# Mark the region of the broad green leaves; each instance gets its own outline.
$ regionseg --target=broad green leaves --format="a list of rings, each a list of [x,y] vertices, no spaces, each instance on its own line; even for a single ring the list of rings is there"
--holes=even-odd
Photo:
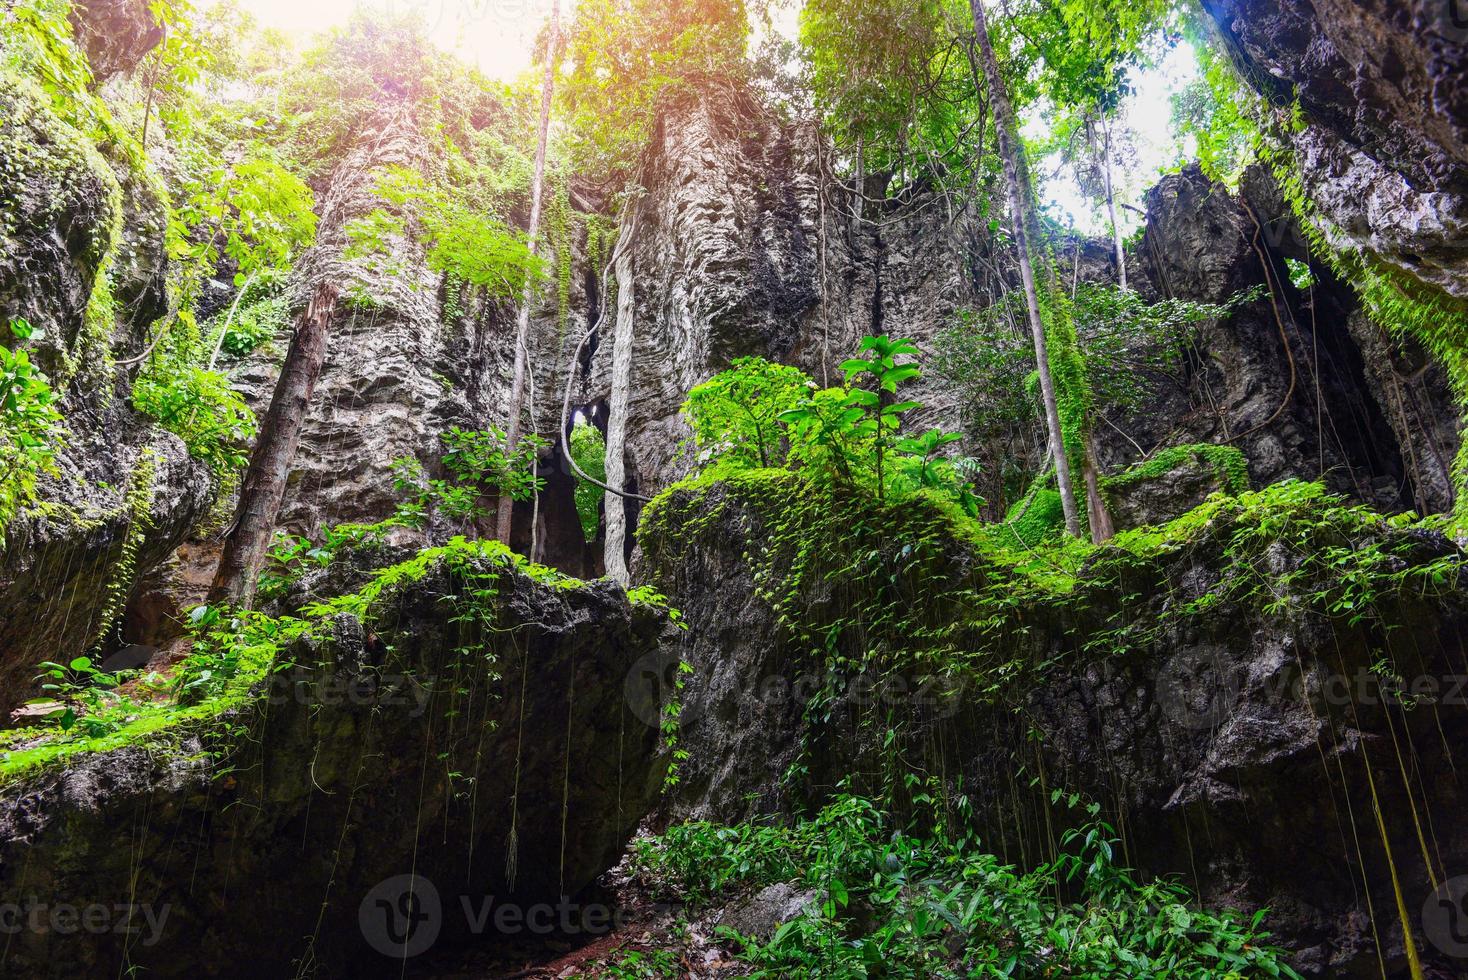
[[[730,369],[691,390],[682,410],[694,432],[699,466],[706,467],[718,462],[737,468],[771,467],[784,462],[783,430],[779,416],[799,405],[807,396],[811,380],[799,369],[751,357],[736,360]]]
[[[684,407],[703,473],[710,478],[737,471],[781,466],[801,472],[818,485],[838,484],[863,487],[880,498],[928,488],[952,497],[971,512],[977,505],[964,477],[941,453],[962,437],[934,429],[916,437],[903,434],[903,417],[923,407],[919,401],[897,397],[900,389],[920,376],[920,368],[908,360],[919,351],[912,341],[870,336],[861,343],[859,355],[843,363],[847,385],[822,390],[798,369],[753,358],[738,359],[732,368],[694,389]]]
[[[42,474],[56,473],[54,459],[58,444],[64,433],[62,418],[55,405],[55,396],[45,374],[33,364],[26,349],[18,345],[13,349],[0,343],[0,550],[5,546],[5,525],[22,509],[36,501],[36,481]],[[11,320],[9,332],[19,341],[38,339],[41,332],[23,319]]]
[[[616,185],[625,181],[651,136],[658,109],[691,82],[708,83],[739,76],[747,70],[743,57],[749,29],[743,0],[583,0],[576,5],[567,40],[568,73],[556,88],[565,108],[571,152],[577,170],[583,177]]]

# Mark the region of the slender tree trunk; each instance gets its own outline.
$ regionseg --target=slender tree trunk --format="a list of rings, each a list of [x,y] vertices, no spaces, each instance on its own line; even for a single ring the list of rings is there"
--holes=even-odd
[[[1103,116],[1101,124],[1103,143],[1103,169],[1104,185],[1111,226],[1119,284],[1122,290],[1128,290],[1128,283],[1122,235],[1115,200],[1113,180],[1113,161],[1111,147],[1110,131]]]
[[[1061,424],[1049,362],[1047,341],[1039,304],[1030,240],[1029,192],[1021,183],[1022,164],[1014,113],[989,35],[982,0],[970,0],[979,47],[994,109],[999,148],[1011,207],[1012,221],[1046,418],[1050,445],[1055,464],[1067,532],[1074,537],[1080,534],[1079,517],[1069,461],[1066,455]]]
[[[1087,492],[1088,508],[1088,521],[1093,543],[1099,544],[1105,542],[1115,535],[1115,525],[1100,488],[1100,472],[1096,457],[1096,441],[1093,432],[1087,432],[1083,477]]]
[[[528,247],[532,257],[538,253],[548,132],[555,77],[555,60],[559,31],[559,1],[553,0],[541,95],[537,148],[535,157],[531,208],[528,231]],[[512,387],[506,434],[506,452],[513,453],[520,439],[526,386],[529,322],[535,283],[527,277],[518,314]],[[508,496],[501,496],[497,508],[497,539],[509,545],[512,530],[513,502]]]
[[[607,485],[617,491],[625,491],[625,441],[635,335],[635,292],[633,259],[630,248],[620,249],[615,270],[618,290],[617,307],[611,376],[605,462]],[[605,496],[606,534],[605,541],[605,566],[607,575],[625,587],[631,582],[625,559],[626,527],[625,501],[619,493],[608,491]]]
[[[235,524],[226,537],[220,562],[208,597],[211,604],[233,601],[247,608],[253,603],[256,581],[266,555],[285,492],[287,478],[297,450],[304,421],[324,363],[331,322],[338,293],[334,285],[323,283],[318,287],[294,333],[241,488]]]
[[[855,171],[851,233],[854,238],[860,234],[862,217],[864,212],[864,142],[862,136],[858,134],[855,159]]]

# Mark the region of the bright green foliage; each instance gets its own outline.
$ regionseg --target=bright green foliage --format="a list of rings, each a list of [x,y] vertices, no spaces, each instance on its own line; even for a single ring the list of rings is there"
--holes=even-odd
[[[755,977],[835,980],[839,978],[1022,977],[1053,976],[1139,978],[1295,977],[1282,952],[1265,945],[1261,913],[1250,919],[1200,910],[1184,887],[1165,881],[1143,884],[1114,860],[1119,844],[1111,827],[1097,819],[1098,806],[1086,807],[1083,825],[1064,834],[1056,860],[1023,873],[983,848],[975,836],[947,825],[939,809],[936,824],[900,823],[869,799],[841,794],[810,819],[791,826],[683,824],[637,844],[637,873],[654,888],[699,907],[738,892],[784,881],[814,892],[813,907],[782,924],[766,942],[723,930]],[[1056,899],[1062,883],[1078,892],[1070,902]]]
[[[1195,444],[1167,448],[1143,462],[1116,476],[1108,478],[1103,482],[1103,489],[1109,492],[1123,490],[1136,484],[1161,478],[1185,465],[1200,463],[1209,467],[1216,475],[1225,493],[1235,495],[1248,491],[1250,484],[1247,460],[1243,453],[1231,445]]]
[[[45,375],[31,361],[26,349],[18,345],[13,349],[0,343],[0,550],[5,546],[5,527],[18,512],[36,501],[37,479],[44,474],[55,474],[54,456],[64,432],[62,418],[55,405],[55,396]],[[39,331],[23,319],[10,323],[10,332],[21,342],[38,337]]]
[[[65,733],[77,728],[81,734],[91,738],[101,737],[115,731],[128,716],[126,700],[116,690],[128,676],[105,673],[87,657],[76,657],[67,664],[44,662],[38,665],[41,672],[36,678],[47,697],[41,700],[54,700],[58,706],[49,721]]]
[[[284,333],[291,325],[290,293],[282,276],[255,276],[246,283],[237,299],[238,303],[222,311],[205,325],[204,336],[215,338],[223,356],[239,360]]]
[[[1013,292],[982,311],[962,311],[954,324],[938,336],[935,372],[959,392],[964,433],[977,452],[984,497],[1007,508],[1016,500],[1029,500],[1037,461],[1025,459],[1041,420],[1037,375],[1034,371],[1032,342],[1024,328],[1024,304],[1022,295]],[[1081,282],[1073,300],[1056,292],[1047,293],[1047,307],[1061,313],[1060,327],[1073,324],[1075,342],[1064,329],[1051,335],[1062,351],[1051,351],[1057,384],[1075,385],[1075,356],[1078,352],[1093,411],[1118,415],[1137,409],[1166,385],[1176,383],[1192,325],[1227,316],[1240,305],[1257,300],[1262,288],[1242,291],[1219,305],[1169,299],[1149,304],[1137,292]],[[1075,403],[1065,388],[1057,393],[1067,414],[1074,416]],[[1038,540],[1026,531],[1024,540]]]
[[[1020,543],[1026,546],[1034,546],[1059,534],[1065,527],[1062,501],[1059,492],[1053,486],[1054,480],[1053,471],[1037,477],[1023,496],[1017,500],[1004,516],[1003,530],[1012,535]]]
[[[526,434],[511,454],[505,451],[505,432],[493,426],[486,430],[466,430],[455,426],[441,436],[445,446],[442,464],[448,475],[447,479],[430,478],[417,458],[401,458],[394,461],[395,488],[408,497],[399,506],[396,519],[407,527],[423,528],[434,515],[461,526],[470,524],[493,512],[485,501],[502,495],[512,500],[527,500],[543,489],[544,480],[535,475],[534,468],[539,452],[549,444],[542,438]]]
[[[577,465],[590,476],[605,483],[605,437],[599,428],[583,421],[573,428],[570,438],[570,452]],[[601,510],[606,492],[596,485],[578,478],[575,493],[576,507],[585,538],[589,542],[595,541],[599,535],[601,522]]]
[[[908,360],[918,351],[912,341],[872,336],[862,341],[858,356],[843,363],[848,386],[821,390],[800,370],[751,357],[738,360],[731,369],[692,390],[683,411],[694,431],[698,461],[704,478],[781,466],[800,472],[821,486],[867,487],[880,498],[892,494],[901,497],[924,490],[940,490],[974,513],[980,503],[969,490],[969,475],[942,454],[960,436],[935,430],[912,436],[902,431],[902,417],[922,406],[918,402],[900,399],[899,390],[920,375],[920,368]]]
[[[172,214],[169,229],[170,255],[205,272],[214,270],[222,255],[236,265],[236,285],[242,285],[252,273],[287,269],[293,258],[314,241],[317,221],[312,192],[299,177],[283,166],[276,151],[258,141],[247,147],[244,159],[234,165],[219,164],[191,175],[177,208]]]
[[[67,666],[55,693],[73,696],[79,701],[76,722],[64,731],[54,724],[7,731],[0,738],[0,781],[62,763],[82,753],[101,753],[131,745],[197,756],[201,742],[208,754],[228,757],[250,742],[248,726],[265,706],[262,682],[272,670],[293,666],[282,655],[298,640],[312,636],[329,637],[337,617],[348,613],[370,625],[401,588],[443,567],[463,588],[446,606],[446,614],[472,634],[466,647],[478,655],[491,654],[492,628],[474,635],[469,623],[493,625],[497,620],[495,579],[514,571],[552,589],[575,589],[583,583],[528,561],[497,542],[454,539],[443,546],[424,550],[410,560],[379,571],[358,592],[308,605],[294,615],[270,616],[263,613],[201,606],[190,612],[193,649],[175,678],[171,697],[137,699],[98,688],[104,717],[89,720],[85,710],[94,693],[80,689],[92,685],[84,668]],[[654,601],[628,597],[635,607],[660,609]],[[482,661],[473,666],[483,678],[485,669]]]
[[[1214,472],[1221,493],[1235,496],[1251,489],[1247,458],[1235,446],[1210,444],[1191,444],[1166,448],[1118,475],[1099,480],[1102,494],[1110,502],[1114,496],[1140,484],[1162,479],[1182,467],[1201,464]],[[1043,474],[1034,481],[1029,491],[1006,514],[1004,530],[1029,547],[1059,536],[1064,524],[1058,492],[1053,489],[1053,474]]]
[[[396,166],[381,173],[376,193],[391,206],[391,210],[379,209],[348,224],[352,245],[351,255],[373,257],[391,271],[393,258],[408,235],[408,220],[417,220],[428,248],[427,261],[431,270],[450,274],[497,297],[519,296],[528,277],[540,276],[541,263],[530,252],[523,236],[500,220],[469,206],[459,189],[435,184],[414,170]]]
[[[1226,53],[1216,50],[1209,40],[1210,26],[1195,21],[1189,31],[1203,70],[1202,76],[1174,95],[1172,109],[1173,128],[1183,137],[1191,137],[1195,145],[1196,158],[1207,177],[1235,188],[1245,169],[1257,159],[1258,134],[1263,116],[1261,100],[1242,80]]]
[[[828,131],[834,135],[844,153],[852,156],[860,143],[864,172],[889,171],[897,175],[896,190],[905,174],[960,178],[970,174],[980,133],[965,126],[981,111],[962,35],[953,28],[970,20],[964,0],[922,0],[916,3],[900,0],[854,3],[843,0],[813,0],[802,7],[800,39],[810,85]]]
[[[155,358],[149,369],[140,375],[133,386],[133,405],[182,439],[192,455],[208,465],[223,478],[244,467],[248,461],[248,442],[256,427],[255,415],[222,374],[187,363],[186,359],[164,355]]]
[[[735,468],[764,468],[781,464],[785,459],[784,429],[779,416],[800,405],[809,395],[810,379],[797,368],[773,363],[757,357],[735,359],[730,369],[693,388],[681,409],[694,433],[699,466],[706,467],[722,462]]]
[[[747,70],[743,57],[749,30],[744,3],[739,0],[586,0],[578,1],[568,35],[565,62],[570,66],[569,75],[557,84],[557,96],[564,104],[564,112],[576,173],[614,183],[626,178],[651,136],[658,109],[694,86],[742,77]]]

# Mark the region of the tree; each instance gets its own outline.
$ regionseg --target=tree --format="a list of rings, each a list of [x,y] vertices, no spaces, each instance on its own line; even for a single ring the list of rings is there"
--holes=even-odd
[[[617,287],[617,307],[608,410],[608,429],[606,439],[606,477],[609,488],[605,500],[607,530],[604,554],[607,575],[624,586],[631,584],[625,556],[627,525],[622,491],[626,489],[625,454],[625,438],[635,340],[635,268],[630,247],[619,247],[615,268]]]
[[[537,148],[535,156],[531,209],[527,234],[527,247],[531,258],[537,257],[538,241],[542,207],[546,153],[555,76],[555,63],[559,40],[559,1],[553,0],[546,47],[545,64],[541,94]],[[512,388],[506,430],[507,452],[513,454],[519,441],[525,400],[530,310],[534,294],[533,279],[527,278],[521,300],[517,323]],[[502,498],[497,517],[497,538],[503,542],[509,544],[512,530],[513,505]]]
[[[1075,537],[1080,533],[1079,515],[1051,371],[1045,324],[1041,313],[1030,239],[1032,190],[1021,178],[1026,174],[1014,111],[989,33],[982,0],[970,0],[977,38],[977,46],[993,106],[997,139],[1010,206],[1012,226],[1032,337],[1050,447],[1054,462],[1067,532]]]
[[[324,283],[318,287],[298,325],[289,348],[241,488],[235,524],[225,538],[222,554],[209,594],[209,604],[233,601],[247,608],[253,603],[256,579],[265,560],[285,492],[286,481],[297,450],[307,411],[324,363],[330,326],[338,295],[335,285]]]
[[[743,0],[580,0],[567,39],[567,60],[571,67],[560,89],[568,121],[569,143],[577,173],[612,190],[627,187],[641,153],[650,140],[658,110],[670,96],[697,86],[719,85],[745,72],[744,54],[750,29]]]

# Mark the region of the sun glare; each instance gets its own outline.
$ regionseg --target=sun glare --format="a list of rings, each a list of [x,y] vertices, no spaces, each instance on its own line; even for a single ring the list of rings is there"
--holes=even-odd
[[[418,16],[434,44],[491,77],[510,82],[528,68],[532,61],[535,36],[550,13],[550,0],[238,0],[241,7],[254,15],[263,26],[275,28],[302,38],[347,23],[356,12]],[[563,16],[574,6],[574,0],[561,0]]]

